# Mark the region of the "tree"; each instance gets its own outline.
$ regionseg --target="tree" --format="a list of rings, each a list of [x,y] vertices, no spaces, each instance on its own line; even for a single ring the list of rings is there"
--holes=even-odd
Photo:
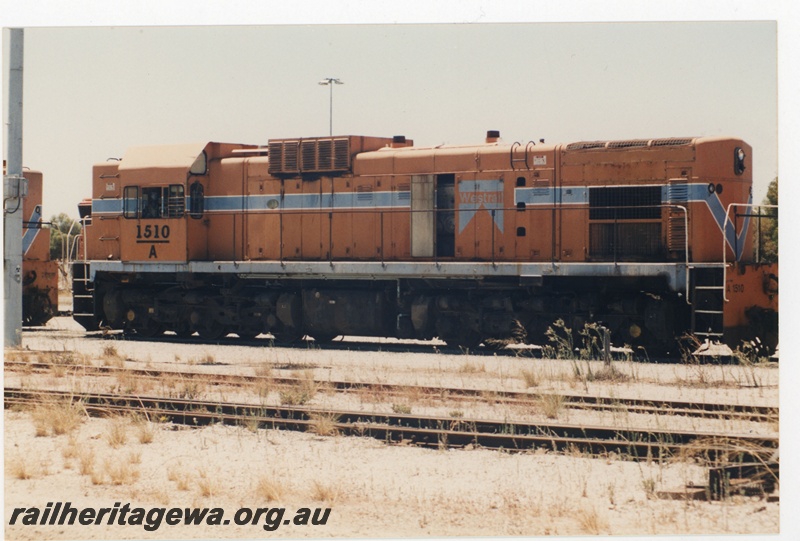
[[[778,260],[778,208],[766,208],[761,210],[761,214],[767,215],[767,218],[761,218],[760,235],[760,252],[762,261],[769,262],[774,262]],[[776,177],[770,184],[765,198],[762,202],[763,205],[778,205],[778,178]],[[758,235],[758,228],[756,228],[756,235]]]
[[[68,254],[68,250],[70,250],[69,258],[74,259],[76,255],[76,248],[75,237],[81,233],[81,226],[79,222],[71,218],[66,213],[61,213],[51,218],[50,235],[50,258],[54,260],[59,259],[66,259]]]

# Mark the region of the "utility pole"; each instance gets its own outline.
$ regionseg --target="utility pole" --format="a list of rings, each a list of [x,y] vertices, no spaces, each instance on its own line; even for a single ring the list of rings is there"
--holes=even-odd
[[[330,111],[329,120],[329,134],[332,138],[332,92],[334,84],[340,85],[345,84],[337,78],[328,77],[322,80],[317,84],[322,85],[326,85],[330,87],[329,98],[329,102],[330,106],[329,111]]]
[[[4,224],[4,294],[5,308],[4,339],[5,347],[17,347],[21,346],[22,320],[22,235],[23,209],[22,200],[27,194],[27,183],[22,174],[22,123],[24,35],[22,28],[10,29],[9,83],[7,168],[4,178],[3,210]]]

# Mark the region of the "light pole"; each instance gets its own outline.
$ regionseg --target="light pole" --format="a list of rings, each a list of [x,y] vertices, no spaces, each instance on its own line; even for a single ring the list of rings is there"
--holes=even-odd
[[[320,85],[326,85],[330,87],[330,122],[330,131],[329,135],[332,136],[332,93],[333,85],[336,84],[340,85],[345,84],[337,78],[327,77],[329,78],[325,78],[318,83]]]

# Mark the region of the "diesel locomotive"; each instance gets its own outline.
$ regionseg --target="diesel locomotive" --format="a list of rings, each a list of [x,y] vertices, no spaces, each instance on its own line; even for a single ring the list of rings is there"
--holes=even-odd
[[[214,340],[233,332],[244,339],[269,332],[277,342],[290,342],[307,335],[322,343],[340,335],[427,339],[438,337],[453,346],[474,347],[487,339],[542,343],[548,328],[559,318],[575,330],[595,321],[610,329],[613,342],[657,350],[673,350],[676,340],[688,335],[735,345],[754,338],[771,348],[777,344],[778,264],[761,264],[754,257],[751,146],[732,137],[696,137],[573,142],[568,144],[504,143],[492,130],[479,145],[420,147],[404,137],[334,136],[269,140],[267,145],[207,143],[129,148],[121,160],[97,164],[93,169],[92,197],[81,202],[81,259],[73,265],[74,318],[87,330],[119,329],[145,337],[168,332]]]
[[[42,210],[43,176],[41,172],[28,170],[22,173],[27,182],[27,196],[22,199],[21,211],[23,215],[22,230],[22,278],[23,326],[42,326],[58,312],[58,263],[50,258],[50,231],[43,220]]]

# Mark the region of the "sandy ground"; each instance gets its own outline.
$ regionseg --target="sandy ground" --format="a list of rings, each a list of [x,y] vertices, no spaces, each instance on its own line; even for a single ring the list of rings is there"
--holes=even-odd
[[[707,483],[707,470],[687,459],[647,464],[538,451],[516,454],[480,450],[434,450],[388,445],[372,439],[220,426],[193,429],[122,419],[82,419],[75,429],[61,435],[36,436],[35,411],[5,411],[4,419],[6,539],[154,538],[366,537],[711,534],[778,534],[781,504],[756,497],[737,497],[721,502],[664,500],[657,493]],[[533,374],[536,391],[778,405],[778,369],[774,366],[743,367],[617,363],[618,369],[629,377],[617,382],[589,381],[584,374],[600,365],[501,355],[487,356],[360,351],[146,343],[83,337],[71,321],[58,317],[45,332],[26,332],[22,346],[34,351],[77,352],[79,362],[273,375],[312,374],[316,380],[337,379],[492,389],[528,389],[522,370]],[[152,533],[137,525],[39,526],[7,525],[15,508],[39,506],[67,500],[75,507],[111,507],[117,502],[135,507],[221,507],[231,524],[214,526],[162,526]],[[330,392],[321,387],[309,404],[322,408],[390,411],[399,405],[416,413],[447,414],[456,410],[465,417],[547,420],[540,406],[512,407],[483,401],[451,403],[413,395],[371,399]],[[673,415],[659,416],[590,414],[564,409],[556,413],[559,422],[686,428],[732,433],[778,433],[777,424],[691,419]],[[6,373],[6,385],[41,386],[107,392],[128,387],[143,394],[182,393],[181,382],[143,383],[82,376],[66,369],[42,376]],[[264,531],[265,517],[256,524],[234,525],[233,515],[241,508],[286,508],[284,519],[292,518],[299,508],[331,508],[325,525],[280,524],[274,532]],[[224,388],[193,389],[200,398],[279,403],[278,392]]]

